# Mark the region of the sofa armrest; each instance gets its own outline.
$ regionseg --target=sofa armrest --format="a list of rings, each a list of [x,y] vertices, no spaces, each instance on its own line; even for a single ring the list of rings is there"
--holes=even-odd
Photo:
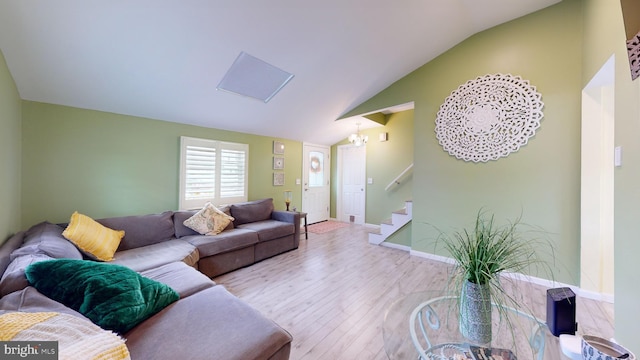
[[[271,219],[275,220],[294,224],[295,231],[294,236],[295,248],[297,248],[299,243],[300,235],[300,212],[282,211],[272,211]]]
[[[20,231],[12,236],[4,242],[0,244],[0,278],[6,270],[12,260],[10,256],[12,252],[20,247],[23,243],[26,231]]]
[[[271,219],[291,223],[297,223],[299,226],[300,220],[300,213],[296,212],[286,211],[272,211]]]

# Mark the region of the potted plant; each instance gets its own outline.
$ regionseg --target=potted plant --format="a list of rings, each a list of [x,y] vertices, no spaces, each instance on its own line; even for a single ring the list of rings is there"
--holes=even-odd
[[[550,271],[550,267],[540,254],[546,249],[553,249],[546,236],[538,236],[543,232],[532,229],[525,229],[520,217],[503,225],[496,224],[493,215],[489,215],[482,209],[477,213],[473,229],[465,229],[448,234],[441,233],[439,240],[455,261],[451,284],[460,296],[460,330],[463,336],[475,344],[487,344],[491,342],[492,300],[499,312],[506,306],[519,306],[514,298],[506,292],[499,279],[502,272],[524,273],[539,266]]]

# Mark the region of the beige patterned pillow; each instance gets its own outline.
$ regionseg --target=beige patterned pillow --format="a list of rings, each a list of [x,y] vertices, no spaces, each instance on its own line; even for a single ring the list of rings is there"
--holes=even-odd
[[[203,235],[216,235],[223,231],[234,218],[221,211],[209,202],[202,209],[183,222],[184,225]]]

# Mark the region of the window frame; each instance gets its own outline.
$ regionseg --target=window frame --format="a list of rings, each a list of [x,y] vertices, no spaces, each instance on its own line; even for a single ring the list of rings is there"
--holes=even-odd
[[[224,141],[181,136],[180,141],[179,207],[180,210],[186,210],[201,209],[208,202],[218,205],[229,204],[247,201],[248,197],[248,176],[249,144],[228,142]],[[214,191],[213,197],[207,197],[192,199],[186,199],[187,175],[187,147],[202,147],[215,149]],[[221,190],[222,164],[222,152],[225,150],[231,150],[244,152],[244,173],[243,194],[240,196],[233,196],[221,197]]]

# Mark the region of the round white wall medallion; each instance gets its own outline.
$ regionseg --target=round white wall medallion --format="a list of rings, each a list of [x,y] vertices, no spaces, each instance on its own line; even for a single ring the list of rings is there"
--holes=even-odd
[[[528,81],[510,74],[488,74],[465,83],[452,92],[441,106],[437,115],[435,131],[437,139],[445,151],[459,159],[476,162],[485,162],[507,156],[527,143],[529,138],[533,136],[543,117],[541,95]]]

